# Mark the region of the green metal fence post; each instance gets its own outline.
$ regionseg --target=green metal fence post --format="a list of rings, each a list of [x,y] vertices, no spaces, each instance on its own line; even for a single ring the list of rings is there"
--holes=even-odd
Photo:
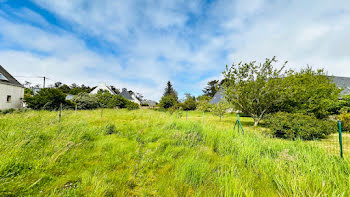
[[[341,121],[338,121],[339,133],[339,137],[340,151],[340,155],[342,159],[343,157],[343,149],[342,138],[342,134]]]

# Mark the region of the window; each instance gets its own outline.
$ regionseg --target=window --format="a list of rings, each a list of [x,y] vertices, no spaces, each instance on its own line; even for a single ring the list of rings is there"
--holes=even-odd
[[[3,80],[8,81],[8,80],[4,75],[0,73],[0,80]]]
[[[7,98],[7,102],[10,103],[12,99],[11,95],[8,95]]]

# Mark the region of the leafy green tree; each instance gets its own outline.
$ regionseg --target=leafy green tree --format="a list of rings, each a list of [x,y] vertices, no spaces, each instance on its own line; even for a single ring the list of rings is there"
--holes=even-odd
[[[28,107],[35,110],[42,110],[40,109],[49,110],[55,110],[59,109],[60,105],[61,104],[66,105],[70,105],[70,103],[66,102],[65,98],[66,96],[60,89],[50,88],[44,88],[46,89],[41,89],[37,94],[33,96],[29,96],[27,94],[25,97],[25,101]]]
[[[214,97],[215,93],[216,94],[219,84],[219,80],[213,80],[209,82],[208,82],[207,86],[203,89],[203,92],[205,96]]]
[[[74,97],[72,101],[76,104],[78,109],[84,110],[93,109],[99,108],[100,106],[98,99],[96,96],[97,95],[91,95],[87,93],[83,92],[82,92],[75,96]]]
[[[272,106],[278,105],[282,101],[281,88],[282,75],[281,75],[284,65],[281,69],[277,69],[272,65],[277,61],[274,56],[272,59],[267,59],[263,64],[258,64],[254,61],[249,63],[242,63],[234,64],[230,67],[226,66],[226,71],[224,71],[225,81],[223,85],[225,90],[225,97],[228,102],[241,111],[250,115],[254,120],[254,125],[257,126],[267,112],[268,113]]]
[[[99,102],[101,107],[109,108],[113,108],[117,107],[122,108],[126,108],[128,104],[132,103],[132,102],[124,98],[123,96],[119,95],[113,95],[109,92],[108,91],[104,91],[100,90],[96,96]]]
[[[183,104],[183,109],[187,111],[188,110],[195,110],[197,106],[197,102],[195,97],[190,95],[191,94],[186,94],[186,99]]]
[[[229,107],[229,104],[225,101],[221,101],[218,103],[213,105],[212,110],[213,114],[220,117],[220,122],[222,118],[226,112]]]
[[[169,96],[164,96],[162,97],[160,102],[159,105],[161,107],[165,109],[168,109],[174,107],[177,103],[177,102],[174,96],[172,95],[167,95]]]
[[[211,97],[204,95],[200,96],[196,99],[198,100],[197,106],[197,109],[201,111],[207,112],[211,110],[212,106],[210,103]]]
[[[61,85],[58,87],[58,88],[62,90],[63,92],[67,94],[70,93],[71,90],[69,86],[65,84]]]
[[[293,113],[313,114],[317,118],[321,119],[326,118],[333,112],[334,113],[337,104],[339,99],[341,90],[333,83],[322,69],[314,71],[311,67],[307,67],[299,72],[289,71],[282,81],[283,88],[281,91],[283,94],[283,102],[281,102],[275,106],[274,105],[275,110]]]

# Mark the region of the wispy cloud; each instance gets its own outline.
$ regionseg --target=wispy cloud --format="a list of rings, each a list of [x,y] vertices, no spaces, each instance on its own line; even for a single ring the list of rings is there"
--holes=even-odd
[[[17,74],[46,75],[56,80],[68,83],[83,83],[91,85],[101,82],[107,82],[120,88],[126,87],[142,93],[149,99],[159,99],[167,80],[171,80],[180,93],[190,92],[198,95],[207,81],[220,77],[225,65],[237,61],[262,60],[267,57],[277,56],[280,60],[288,60],[294,69],[307,64],[325,68],[332,74],[350,76],[350,57],[348,53],[350,46],[348,36],[350,32],[350,2],[345,0],[340,0],[336,3],[322,0],[300,1],[295,0],[286,2],[262,0],[246,1],[242,0],[198,1],[173,0],[161,1],[148,1],[134,0],[126,1],[104,0],[94,1],[78,0],[74,1],[60,0],[33,0],[31,3],[15,4],[10,1],[4,1],[0,7],[0,54],[1,64],[5,66],[12,72]]]

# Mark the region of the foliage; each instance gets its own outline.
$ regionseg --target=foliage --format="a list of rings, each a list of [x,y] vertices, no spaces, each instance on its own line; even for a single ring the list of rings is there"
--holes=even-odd
[[[276,137],[284,138],[289,139],[295,139],[300,138],[306,140],[312,140],[317,139],[324,138],[328,135],[337,131],[337,126],[334,121],[326,120],[319,120],[314,116],[310,115],[306,115],[299,113],[292,113],[294,114],[283,112],[279,112],[272,115],[267,116],[265,123],[267,127],[271,129],[271,134]]]
[[[225,101],[221,101],[218,103],[213,105],[212,110],[210,110],[214,113],[213,114],[220,117],[220,122],[222,117],[223,116],[229,107],[229,104]]]
[[[161,107],[167,109],[172,107],[176,105],[177,102],[175,97],[172,95],[167,95],[169,96],[164,96],[162,97],[160,102],[159,105]]]
[[[134,110],[139,109],[139,105],[133,102],[129,101],[128,102],[126,105],[126,108],[129,110]]]
[[[183,110],[195,110],[197,106],[197,102],[195,97],[190,95],[191,94],[186,94],[186,99],[182,106]]]
[[[346,112],[344,112],[338,116],[339,120],[343,121],[342,122],[342,129],[345,131],[350,131],[350,113]]]
[[[197,109],[201,111],[208,112],[211,110],[212,106],[210,103],[211,98],[208,96],[203,95],[203,96],[198,97],[197,100],[198,100]]]
[[[276,69],[273,64],[277,62],[274,56],[272,59],[267,59],[264,63],[256,65],[256,62],[234,64],[230,67],[226,66],[226,71],[223,72],[225,78],[225,82],[223,85],[225,90],[226,100],[239,110],[250,115],[254,120],[254,125],[257,126],[264,116],[274,105],[278,105],[282,100],[281,90],[282,72],[284,66],[280,69]]]
[[[163,96],[164,97],[172,96],[175,100],[177,103],[178,101],[178,95],[174,88],[173,87],[170,81],[168,81],[166,87],[164,91]]]
[[[30,97],[34,95],[34,93],[32,89],[26,88],[25,87],[24,96],[26,97]]]
[[[61,103],[62,104],[66,106],[71,104],[65,101],[65,95],[61,90],[53,88],[44,88],[46,89],[42,89],[36,94],[37,95],[31,96],[26,95],[24,99],[28,107],[35,110],[42,110],[40,109],[49,110],[55,110],[59,109]]]
[[[100,107],[99,101],[96,95],[91,95],[87,93],[83,92],[82,92],[75,96],[74,97],[72,101],[75,103],[76,103],[78,109],[85,110],[91,109],[95,109]]]
[[[225,121],[219,122],[217,118],[207,113],[205,118],[208,123],[205,127],[200,123],[202,112],[196,111],[188,111],[189,117],[187,121],[168,114],[151,110],[140,110],[136,111],[105,109],[103,118],[100,117],[100,110],[71,112],[63,111],[62,121],[58,124],[56,112],[38,111],[0,115],[0,129],[2,134],[0,140],[0,196],[7,196],[346,196],[350,196],[349,179],[350,167],[348,161],[340,159],[321,147],[318,141],[311,143],[298,140],[294,141],[271,138],[256,132],[257,128],[247,127],[254,121],[250,118],[241,118],[246,131],[244,135],[232,131],[232,119],[224,117]]]
[[[97,93],[96,97],[97,97],[99,102],[102,107],[107,108],[116,108],[114,107],[122,108],[126,108],[128,104],[132,103],[132,102],[124,98],[123,96],[119,95],[113,95],[109,92],[108,91],[104,91],[101,90]]]
[[[327,118],[332,112],[335,113],[337,112],[336,108],[340,108],[337,105],[341,90],[332,82],[323,70],[314,71],[311,67],[307,67],[299,72],[289,71],[286,77],[282,80],[283,88],[281,91],[283,95],[283,102],[278,103],[274,108],[275,110],[289,112],[291,113],[296,112],[307,114],[312,114],[319,118]]]
[[[213,80],[209,82],[208,82],[207,86],[203,89],[203,92],[205,96],[214,97],[215,93],[216,94],[218,86],[219,86],[219,80]]]

